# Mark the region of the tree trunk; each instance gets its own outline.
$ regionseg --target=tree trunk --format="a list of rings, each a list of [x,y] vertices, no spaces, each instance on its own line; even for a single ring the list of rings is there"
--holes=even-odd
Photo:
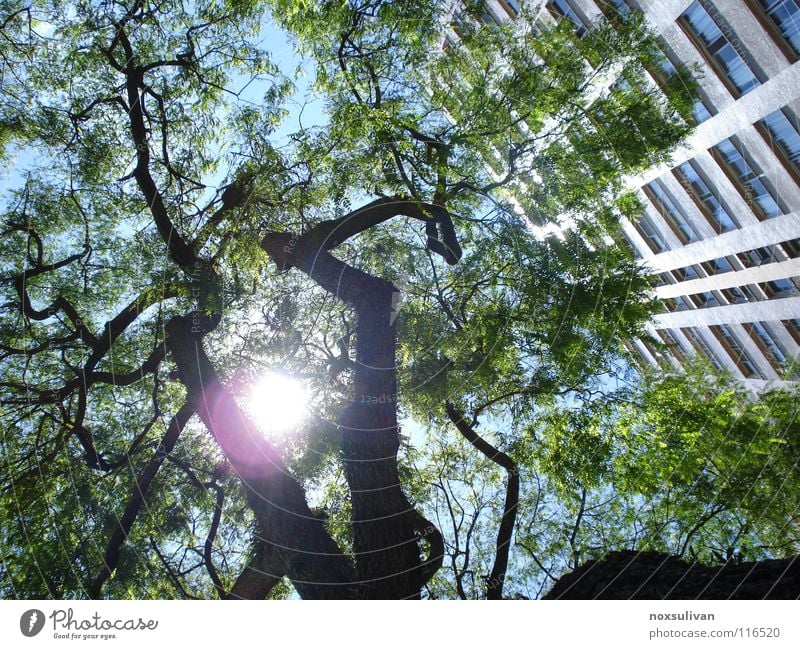
[[[342,430],[341,452],[352,504],[353,547],[358,577],[365,597],[379,599],[418,598],[423,585],[442,563],[443,547],[438,530],[418,513],[408,501],[401,487],[397,463],[399,440],[397,421],[397,392],[395,358],[396,335],[391,298],[398,291],[391,283],[349,266],[332,256],[308,237],[291,237],[285,234],[271,233],[265,237],[262,247],[282,270],[293,266],[307,274],[323,288],[354,308],[357,316],[356,343],[356,365],[354,371],[352,401],[338,419]],[[418,541],[424,537],[432,544],[429,558],[423,562]]]
[[[263,542],[271,545],[271,564],[275,573],[286,574],[303,598],[350,598],[358,596],[354,584],[356,575],[350,560],[345,556],[324,527],[324,523],[309,510],[302,487],[290,474],[276,450],[270,445],[240,408],[228,390],[222,385],[202,347],[200,334],[194,332],[194,322],[191,316],[176,316],[166,324],[167,346],[178,368],[179,377],[197,406],[198,414],[221,448],[244,485],[249,503],[255,514]],[[264,586],[276,582],[275,575],[264,573]],[[249,584],[246,592],[266,592]],[[250,572],[250,581],[257,574]]]
[[[385,283],[378,286],[369,300],[362,301],[357,308],[356,351],[352,403],[344,410],[339,419],[342,430],[342,458],[352,501],[353,544],[359,576],[365,583],[367,596],[378,598],[418,598],[422,584],[420,551],[414,525],[416,513],[401,489],[397,461],[399,441],[396,413],[397,391],[395,377],[395,327],[390,323],[392,284]]]

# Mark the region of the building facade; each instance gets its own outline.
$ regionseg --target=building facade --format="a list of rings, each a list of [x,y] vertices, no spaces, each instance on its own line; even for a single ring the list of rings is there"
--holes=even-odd
[[[696,127],[687,144],[673,155],[672,162],[629,180],[647,208],[644,217],[636,223],[623,222],[624,232],[638,259],[657,275],[656,294],[665,307],[649,326],[650,339],[636,339],[629,344],[647,364],[676,369],[691,355],[705,356],[715,367],[729,370],[755,390],[799,378],[786,372],[787,363],[800,358],[800,43],[800,0],[562,0],[517,2],[506,0],[487,0],[484,20],[508,20],[522,10],[541,20],[564,18],[573,22],[579,35],[603,14],[640,10],[660,38],[666,58],[656,76],[668,77],[679,64],[696,69],[700,95],[693,111]]]

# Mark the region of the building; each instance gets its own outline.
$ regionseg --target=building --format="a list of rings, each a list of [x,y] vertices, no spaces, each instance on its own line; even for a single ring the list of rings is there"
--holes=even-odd
[[[561,17],[573,21],[579,35],[603,14],[641,10],[662,41],[665,60],[656,75],[667,77],[681,64],[697,68],[700,97],[693,110],[697,128],[685,147],[676,152],[670,165],[652,169],[630,181],[646,205],[646,214],[638,223],[624,222],[624,232],[637,257],[657,275],[656,293],[666,308],[650,325],[651,340],[633,340],[630,344],[647,364],[679,369],[686,358],[698,354],[706,357],[715,367],[727,369],[755,390],[788,379],[785,363],[800,358],[800,106],[800,0],[563,0],[516,2],[505,0],[487,0],[484,20],[507,20],[523,10],[543,21]]]

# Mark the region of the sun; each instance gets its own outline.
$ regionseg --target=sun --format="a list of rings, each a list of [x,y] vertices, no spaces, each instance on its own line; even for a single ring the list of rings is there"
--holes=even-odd
[[[306,386],[300,381],[287,375],[276,372],[269,372],[261,377],[250,389],[247,399],[247,410],[260,430],[267,433],[288,433],[297,427],[306,417],[310,395]]]

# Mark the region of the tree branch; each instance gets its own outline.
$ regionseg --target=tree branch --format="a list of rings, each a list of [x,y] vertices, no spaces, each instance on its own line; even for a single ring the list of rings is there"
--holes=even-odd
[[[220,599],[224,599],[226,592],[212,559],[213,545],[221,519],[225,492],[223,487],[215,483],[205,483],[205,487],[216,491],[216,495],[213,518],[204,545],[203,557],[206,568]]]
[[[487,599],[502,599],[502,591],[508,564],[509,550],[514,528],[519,500],[520,480],[517,465],[508,455],[497,449],[481,437],[466,421],[464,417],[451,402],[446,402],[445,406],[448,416],[457,429],[471,444],[488,458],[506,470],[508,476],[504,509],[497,535],[497,545],[494,562],[487,587]]]
[[[89,590],[90,597],[98,599],[104,584],[113,573],[119,562],[121,548],[129,533],[144,503],[154,478],[163,463],[164,459],[173,449],[182,431],[195,411],[195,405],[188,397],[186,401],[172,418],[168,426],[167,431],[153,457],[135,481],[133,491],[122,515],[118,520],[118,524],[107,543],[104,555],[104,564],[99,574],[91,584]]]
[[[254,554],[237,579],[227,598],[232,599],[245,599],[262,600],[266,598],[269,593],[281,580],[285,572],[285,567],[274,547],[263,539],[257,537],[254,541]]]
[[[126,65],[124,69],[130,131],[136,150],[137,163],[133,175],[147,203],[156,226],[169,251],[171,257],[181,268],[187,268],[192,264],[200,261],[195,252],[181,236],[170,220],[163,198],[150,172],[150,149],[144,115],[144,94],[139,91],[144,89],[144,68],[137,66],[135,54],[125,31],[125,25],[121,23],[117,25],[116,37],[122,46],[126,56]]]
[[[450,213],[443,206],[401,197],[390,197],[378,199],[337,219],[323,221],[301,236],[294,239],[295,246],[317,251],[330,251],[352,237],[396,216],[402,215],[439,226],[442,235],[441,240],[437,237],[428,239],[428,248],[442,256],[452,266],[461,258],[462,252],[457,240]]]

